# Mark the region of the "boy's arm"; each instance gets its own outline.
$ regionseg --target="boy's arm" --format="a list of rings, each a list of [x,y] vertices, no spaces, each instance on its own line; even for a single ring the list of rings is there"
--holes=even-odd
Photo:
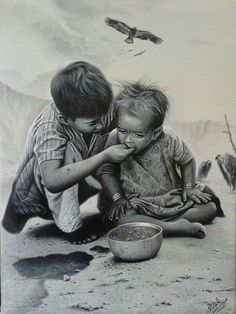
[[[119,144],[121,145],[115,145],[108,148],[102,152],[87,159],[68,165],[62,166],[62,160],[52,160],[44,161],[40,166],[43,182],[45,186],[49,191],[53,193],[57,193],[65,190],[76,184],[81,180],[88,176],[98,168],[105,162],[110,162],[119,163],[124,161],[133,151],[133,149],[128,149],[125,145]]]
[[[200,204],[201,202],[205,203],[211,200],[211,196],[209,194],[201,192],[200,190],[195,187],[196,185],[196,163],[194,158],[192,158],[189,162],[183,165],[180,165],[180,168],[183,186],[183,201],[187,201],[187,198],[191,199],[196,203]]]

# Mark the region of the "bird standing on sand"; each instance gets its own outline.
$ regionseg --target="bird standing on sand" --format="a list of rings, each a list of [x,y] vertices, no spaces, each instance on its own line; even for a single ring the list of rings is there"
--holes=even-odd
[[[212,164],[210,160],[206,160],[208,161],[204,161],[200,164],[197,177],[198,181],[202,181],[205,180],[208,175],[209,172],[211,168]]]
[[[127,35],[129,36],[125,39],[126,44],[127,43],[132,44],[134,38],[138,38],[142,40],[147,40],[151,41],[156,44],[161,44],[163,40],[160,38],[147,31],[143,31],[139,30],[135,27],[132,28],[122,22],[117,20],[111,19],[107,17],[106,19],[105,17],[105,22],[106,24]]]
[[[228,186],[233,190],[235,190],[236,180],[236,157],[230,154],[226,154],[222,156],[218,154],[215,158],[215,160],[216,160],[220,170]]]

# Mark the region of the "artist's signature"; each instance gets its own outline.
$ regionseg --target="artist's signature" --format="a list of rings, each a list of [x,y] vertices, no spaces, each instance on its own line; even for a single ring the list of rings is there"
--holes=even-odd
[[[226,303],[228,299],[226,298],[223,300],[219,300],[217,297],[216,300],[208,304],[208,309],[206,313],[208,314],[209,313],[216,313],[222,310],[226,305]]]

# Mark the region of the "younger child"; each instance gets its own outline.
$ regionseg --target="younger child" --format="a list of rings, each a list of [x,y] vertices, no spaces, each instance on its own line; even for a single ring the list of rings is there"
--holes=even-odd
[[[197,185],[195,176],[196,168],[194,157],[185,142],[173,132],[163,130],[163,123],[169,108],[168,98],[156,86],[148,86],[138,82],[125,85],[116,98],[114,103],[117,126],[117,131],[111,133],[109,145],[124,144],[135,149],[133,154],[128,157],[121,165],[105,164],[98,171],[102,185],[112,203],[107,212],[107,216],[118,224],[130,222],[147,222],[154,223],[162,227],[165,235],[187,235],[201,238],[205,238],[205,229],[202,224],[210,223],[217,216],[217,210],[213,200],[217,199],[211,190]],[[100,209],[103,213],[107,209],[100,199]]]
[[[80,61],[70,64],[58,72],[54,77],[51,83],[51,92],[54,102],[48,105],[35,120],[29,131],[21,161],[12,189],[3,220],[3,227],[10,233],[20,233],[28,219],[35,216],[54,220],[59,229],[67,233],[71,233],[81,227],[80,205],[89,197],[98,193],[100,186],[99,182],[92,176],[104,162],[121,162],[134,150],[118,144],[103,151],[112,116],[110,107],[113,97],[111,86],[99,69],[88,63]]]

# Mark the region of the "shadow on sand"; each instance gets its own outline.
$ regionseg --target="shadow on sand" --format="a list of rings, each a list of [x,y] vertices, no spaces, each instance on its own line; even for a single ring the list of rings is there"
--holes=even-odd
[[[44,256],[36,256],[38,257],[20,259],[15,263],[13,265],[20,275],[23,277],[36,280],[34,288],[30,294],[26,296],[21,305],[19,305],[19,309],[22,309],[17,313],[24,313],[31,308],[35,308],[42,304],[42,300],[48,296],[48,293],[45,287],[45,281],[48,279],[61,280],[65,280],[64,277],[66,275],[69,281],[69,277],[79,272],[88,266],[93,258],[93,256],[84,252],[73,252],[68,254],[52,254]]]
[[[69,242],[78,241],[82,241],[96,234],[96,238],[102,236],[109,230],[111,226],[108,226],[103,223],[102,217],[99,213],[95,214],[86,215],[83,219],[83,226],[78,230],[72,233],[67,233],[69,234],[63,232],[52,222],[47,223],[40,226],[35,226],[31,229],[27,231],[27,236],[33,239],[48,238],[52,238],[64,240],[68,240]]]

